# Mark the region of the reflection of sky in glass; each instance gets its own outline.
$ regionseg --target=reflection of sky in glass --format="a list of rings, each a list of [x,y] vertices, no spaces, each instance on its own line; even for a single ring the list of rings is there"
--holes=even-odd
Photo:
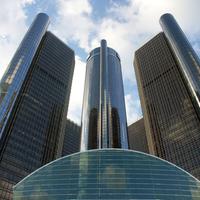
[[[200,84],[199,86],[200,78],[200,61],[196,53],[187,39],[185,35],[177,23],[173,16],[169,14],[166,14],[161,17],[160,22],[161,25],[163,30],[174,53],[176,59],[179,64],[180,68],[180,72],[181,71],[193,97],[195,98],[195,102],[198,106],[199,109],[200,105]]]
[[[23,200],[27,199],[31,200],[40,199],[52,199],[56,200],[67,199],[133,199],[174,199],[178,200],[189,199],[193,200],[200,198],[200,182],[184,171],[172,164],[168,162],[144,153],[127,150],[117,149],[104,149],[100,150],[94,150],[75,154],[61,158],[48,164],[26,178],[16,185],[14,189],[14,200],[17,199]]]
[[[89,149],[108,148],[113,147],[118,148],[123,147],[121,148],[128,149],[127,134],[127,124],[125,106],[123,85],[121,67],[120,59],[118,54],[113,48],[107,47],[106,40],[101,40],[101,46],[91,51],[87,61],[86,72],[86,77],[85,81],[83,102],[82,119],[82,131],[81,150],[83,151]],[[94,116],[90,118],[91,114],[94,109],[97,110],[97,124]],[[92,143],[90,139],[93,136],[97,144],[96,146]],[[97,136],[95,139],[95,134]]]
[[[0,98],[0,138],[1,138],[3,130],[7,121],[15,101],[18,93],[21,88],[24,81],[31,65],[31,63],[39,45],[47,29],[49,22],[49,17],[45,14],[39,14],[34,21],[25,36],[15,54],[9,65],[9,67],[4,75],[1,80],[0,85],[0,93],[1,91]]]
[[[16,65],[16,67],[15,67],[13,72],[11,73],[13,74],[9,74],[5,82],[9,84],[11,84],[20,66],[23,61],[24,57],[25,56],[21,56],[21,57]]]

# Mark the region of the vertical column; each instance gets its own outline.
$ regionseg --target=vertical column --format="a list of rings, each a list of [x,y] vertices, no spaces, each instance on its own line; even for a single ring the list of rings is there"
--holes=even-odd
[[[171,14],[163,14],[160,19],[160,23],[166,37],[173,52],[177,62],[179,65],[180,72],[182,73],[183,77],[191,95],[194,103],[194,105],[199,116],[200,118],[200,61],[197,55],[181,29],[174,18]]]
[[[101,138],[100,137],[101,144],[100,148],[107,148],[109,143],[108,138],[108,115],[107,109],[108,101],[107,103],[108,96],[107,98],[108,82],[108,78],[107,59],[107,45],[106,40],[102,40],[101,42],[100,53],[100,107],[99,105],[100,111],[100,117],[101,121],[99,134]]]
[[[34,57],[41,41],[46,31],[49,24],[49,17],[43,13],[39,13],[36,18],[27,32],[18,48],[9,65],[9,66],[0,83],[0,139],[2,138],[3,132],[9,116],[13,107],[20,90],[26,77]]]

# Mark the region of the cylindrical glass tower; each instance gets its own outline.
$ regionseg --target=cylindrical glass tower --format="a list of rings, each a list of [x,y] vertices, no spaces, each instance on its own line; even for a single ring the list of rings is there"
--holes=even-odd
[[[14,104],[27,74],[30,68],[33,59],[36,53],[38,47],[46,31],[49,24],[49,17],[43,13],[39,13],[26,34],[18,48],[9,65],[5,73],[0,82],[0,140],[1,140],[4,128],[11,112]]]
[[[191,45],[187,39],[184,33],[181,29],[172,15],[167,13],[161,16],[160,21],[161,26],[169,43],[170,47],[171,47],[175,58],[179,66],[180,70],[183,75],[185,82],[187,85],[193,101],[199,116],[200,118],[200,61],[197,55],[193,49]]]
[[[128,149],[127,132],[127,124],[125,106],[123,85],[120,60],[118,53],[114,49],[107,47],[106,41],[102,39],[101,43],[101,47],[93,49],[90,54],[87,60],[86,73],[84,96],[83,102],[82,119],[82,132],[81,149],[82,151],[90,149],[107,148],[121,148]]]

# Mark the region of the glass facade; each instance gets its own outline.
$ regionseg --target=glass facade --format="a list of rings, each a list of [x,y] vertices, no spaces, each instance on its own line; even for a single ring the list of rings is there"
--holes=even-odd
[[[24,38],[18,48],[15,54],[8,67],[6,72],[2,78],[0,84],[0,140],[2,144],[7,136],[3,135],[4,129],[14,106],[16,100],[27,74],[30,69],[30,65],[35,55],[41,41],[47,29],[49,22],[49,17],[43,13],[39,13],[36,18],[30,27]],[[0,146],[0,151],[2,147],[0,144]]]
[[[149,153],[148,145],[147,141],[145,128],[144,124],[144,120],[142,117],[141,119],[128,126],[128,134],[129,144],[129,148],[133,150],[140,151],[147,153]]]
[[[23,83],[20,88],[18,93],[16,93],[16,99],[4,127],[2,136],[4,140],[1,139],[0,164],[0,199],[5,200],[12,199],[12,186],[33,171],[56,158],[61,156],[64,136],[64,131],[71,87],[74,65],[74,52],[55,36],[51,32],[46,32],[42,38],[32,61],[27,61],[26,65],[29,69],[24,78]],[[27,42],[26,47],[22,45],[19,49],[30,49],[38,43]],[[36,18],[36,22],[33,26],[37,31],[37,23],[41,23],[43,18],[40,21],[40,16]],[[21,74],[24,66],[19,66],[18,70]],[[28,32],[26,37],[32,37],[28,34],[35,35],[31,32]],[[14,79],[10,87],[15,84]],[[15,54],[12,60],[15,60]]]
[[[100,148],[107,148],[111,147],[115,148],[128,148],[127,135],[127,125],[125,108],[124,95],[120,60],[119,56],[116,51],[108,47],[105,40],[101,40],[101,47],[94,49],[90,54],[87,60],[86,73],[84,96],[83,102],[82,121],[82,129],[81,150],[93,149]]]
[[[174,199],[179,200],[195,200],[200,199],[200,182],[189,174],[188,173],[166,161],[160,159],[140,152],[118,149],[99,149],[85,152],[79,153],[64,157],[50,163],[36,171],[17,184],[14,188],[14,200],[33,200],[38,199],[47,200],[79,199],[86,200],[102,199],[106,200],[117,199],[129,200],[132,199],[141,199],[145,200],[156,199],[170,200]]]
[[[174,18],[171,14],[164,14],[160,19],[160,23],[164,32],[168,42],[173,52],[177,62],[178,62],[180,71],[182,74],[191,96],[197,111],[200,119],[200,60],[196,53],[187,39],[185,35],[179,26]]]
[[[188,86],[185,82],[176,59],[172,50],[164,33],[160,33],[157,35],[138,50],[136,51],[134,64],[140,97],[142,107],[147,138],[150,153],[156,155],[173,163],[174,163],[192,174],[196,177],[200,179],[200,122],[189,91]]]
[[[62,155],[63,156],[65,156],[70,154],[75,153],[80,151],[80,145],[81,131],[81,127],[68,119],[66,120],[65,135],[63,144]]]

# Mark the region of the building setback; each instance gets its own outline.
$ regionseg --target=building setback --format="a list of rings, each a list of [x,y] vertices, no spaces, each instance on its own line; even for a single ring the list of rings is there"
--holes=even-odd
[[[35,20],[29,29],[11,61],[9,66],[0,83],[1,90],[0,113],[0,200],[12,199],[12,186],[33,171],[45,164],[61,156],[64,136],[65,120],[67,112],[72,79],[74,68],[74,52],[54,35],[46,30],[49,23],[49,17],[42,13],[37,15]]]
[[[64,139],[62,152],[62,156],[64,156],[75,153],[80,151],[80,145],[81,131],[81,127],[75,123],[68,119],[66,121],[65,134]]]
[[[86,74],[83,103],[82,120],[81,150],[104,148],[128,148],[127,135],[127,124],[125,108],[124,94],[122,78],[120,59],[118,53],[114,49],[107,47],[107,44],[105,40],[101,40],[101,46],[91,51],[89,56],[87,60]]]
[[[142,118],[132,124],[128,126],[128,134],[129,148],[133,150],[139,151],[147,153],[149,153],[147,140],[146,135],[146,133],[144,123],[144,119]]]
[[[191,46],[173,17],[169,14],[166,14],[161,17],[161,22],[164,32],[160,33],[135,52],[134,64],[143,113],[149,149],[150,153],[156,155],[173,163],[181,167],[195,176],[200,179],[200,126],[198,100],[197,95],[199,91],[195,89],[196,93],[194,92],[194,88],[198,88],[199,84],[199,73],[193,73],[193,71],[197,71],[200,69],[199,60]]]

